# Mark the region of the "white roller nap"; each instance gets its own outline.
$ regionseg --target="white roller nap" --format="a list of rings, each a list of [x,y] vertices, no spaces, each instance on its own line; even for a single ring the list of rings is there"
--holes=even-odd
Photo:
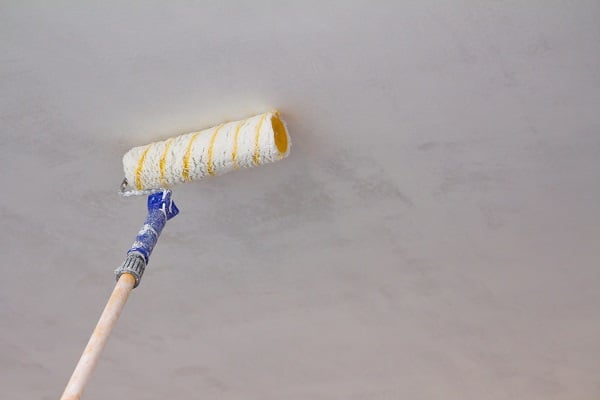
[[[244,120],[226,123],[202,131],[189,133],[129,150],[123,157],[123,164],[125,176],[123,191],[124,195],[141,194],[170,187],[178,183],[202,179],[208,176],[219,175],[240,168],[252,167],[284,159],[289,153],[291,142],[285,125],[277,112],[268,112]]]

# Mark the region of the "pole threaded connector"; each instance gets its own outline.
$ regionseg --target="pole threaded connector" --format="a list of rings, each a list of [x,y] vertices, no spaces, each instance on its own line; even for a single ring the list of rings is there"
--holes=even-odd
[[[116,281],[118,281],[122,274],[127,273],[131,274],[135,279],[135,283],[134,288],[136,288],[139,284],[143,275],[146,266],[146,262],[143,256],[139,253],[135,252],[127,253],[127,257],[120,267],[115,270]]]

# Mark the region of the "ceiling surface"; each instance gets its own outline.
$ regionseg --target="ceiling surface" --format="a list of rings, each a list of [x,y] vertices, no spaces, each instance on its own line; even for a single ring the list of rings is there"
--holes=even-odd
[[[130,2],[8,2],[0,4],[0,183],[5,193],[0,199],[2,274],[0,285],[0,397],[4,399],[58,399],[114,285],[113,271],[121,262],[145,216],[145,198],[121,198],[116,193],[122,177],[121,157],[130,147],[278,108],[287,122],[293,142],[291,156],[282,162],[175,188],[173,196],[182,213],[167,224],[140,287],[133,292],[86,391],[84,399],[600,399],[600,186],[600,3],[595,1],[449,2]]]

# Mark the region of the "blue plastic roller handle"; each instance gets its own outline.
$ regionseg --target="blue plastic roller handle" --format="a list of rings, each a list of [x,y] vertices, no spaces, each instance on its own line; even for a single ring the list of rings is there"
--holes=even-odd
[[[138,233],[135,241],[128,252],[128,254],[135,253],[142,255],[147,265],[151,254],[156,244],[161,232],[167,221],[177,215],[180,212],[171,198],[172,191],[168,190],[159,192],[148,195],[148,214],[143,226]]]

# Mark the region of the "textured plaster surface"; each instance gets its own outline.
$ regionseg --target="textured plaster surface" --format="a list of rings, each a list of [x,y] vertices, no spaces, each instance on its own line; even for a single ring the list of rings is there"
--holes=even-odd
[[[600,186],[600,4],[594,1],[448,2],[147,2],[11,2],[0,4],[0,256],[0,397],[4,399],[58,399],[114,284],[112,276],[145,216],[144,198],[120,199],[115,193],[122,176],[121,156],[130,147],[278,107],[289,126],[293,142],[291,157],[280,163],[176,188],[174,195],[182,214],[167,224],[141,286],[133,292],[86,392],[84,399],[595,399],[600,398]]]

